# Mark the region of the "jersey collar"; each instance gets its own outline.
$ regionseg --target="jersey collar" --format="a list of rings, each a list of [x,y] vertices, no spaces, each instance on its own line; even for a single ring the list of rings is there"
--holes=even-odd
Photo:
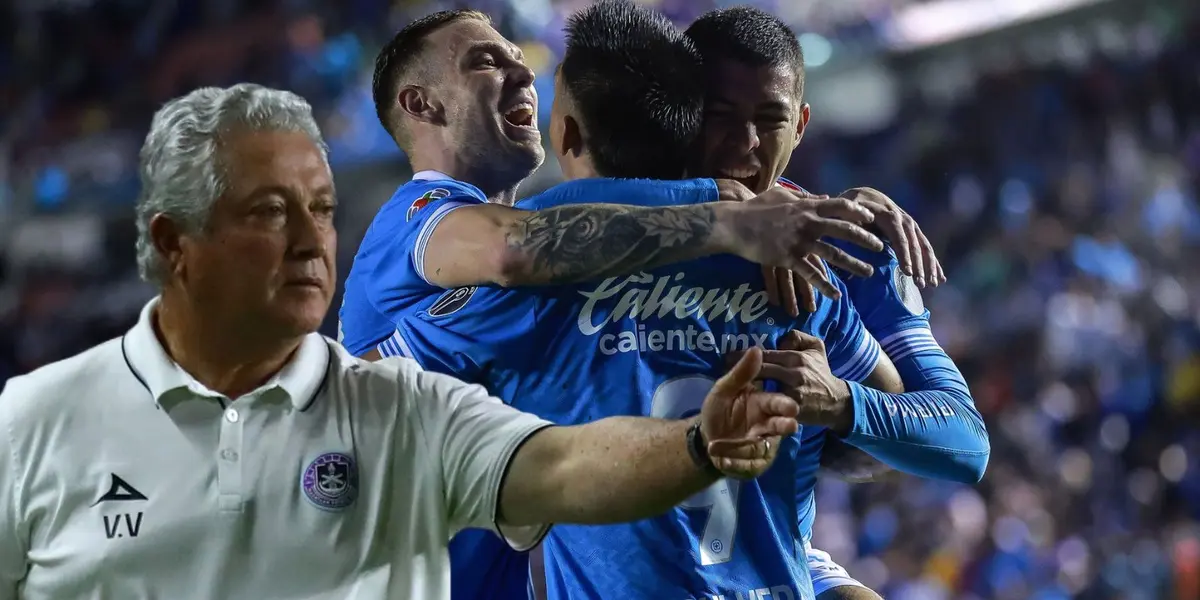
[[[426,181],[449,180],[453,180],[453,178],[446,174],[435,170],[424,170],[414,174],[412,178],[415,181]]]
[[[161,405],[164,395],[179,389],[186,389],[198,396],[220,399],[223,395],[211,390],[196,380],[169,357],[155,332],[152,319],[160,298],[155,297],[142,309],[138,322],[122,339],[122,348],[127,365],[137,379],[147,387],[157,405]],[[319,391],[330,368],[331,352],[328,344],[320,334],[312,333],[305,337],[298,351],[279,373],[248,395],[254,395],[277,388],[287,393],[296,409],[303,410],[309,406]]]

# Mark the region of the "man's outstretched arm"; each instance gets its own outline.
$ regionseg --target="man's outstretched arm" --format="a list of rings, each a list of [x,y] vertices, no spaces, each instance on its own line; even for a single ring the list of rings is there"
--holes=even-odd
[[[431,444],[432,460],[440,465],[450,520],[455,527],[487,527],[494,524],[512,538],[532,543],[528,529],[512,537],[514,528],[539,526],[540,523],[616,523],[658,515],[724,476],[756,477],[770,466],[782,436],[796,432],[796,404],[785,395],[754,390],[753,382],[762,366],[762,352],[752,351],[703,397],[700,418],[680,421],[635,417],[612,417],[584,425],[555,426],[488,396],[482,386],[468,385],[443,375],[421,372],[412,378],[415,388],[412,393]],[[410,361],[400,363],[406,369],[416,368]]]
[[[803,259],[812,251],[854,272],[870,274],[868,265],[819,240],[823,237],[837,238],[878,250],[883,243],[857,224],[870,221],[869,212],[844,199],[797,199],[792,191],[778,189],[745,203],[715,203],[662,207],[640,207],[612,204],[573,204],[533,212],[492,204],[463,205],[443,214],[416,255],[423,277],[431,284],[446,288],[490,284],[507,287],[553,285],[629,274],[659,266],[724,253],[735,254],[754,262],[804,270]]]

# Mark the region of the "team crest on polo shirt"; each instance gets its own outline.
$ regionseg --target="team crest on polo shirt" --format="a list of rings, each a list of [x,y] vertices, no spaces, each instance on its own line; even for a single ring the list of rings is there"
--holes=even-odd
[[[411,219],[419,210],[434,201],[446,198],[450,195],[449,190],[442,188],[436,188],[427,192],[413,201],[408,210],[406,216],[406,221]]]
[[[307,499],[319,508],[326,510],[341,510],[353,504],[358,494],[358,475],[354,459],[349,455],[337,452],[321,454],[306,467],[301,476],[301,487]]]

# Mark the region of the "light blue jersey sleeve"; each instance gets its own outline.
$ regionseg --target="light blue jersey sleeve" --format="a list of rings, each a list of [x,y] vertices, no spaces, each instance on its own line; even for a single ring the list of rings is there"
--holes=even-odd
[[[845,440],[893,468],[924,477],[971,483],[981,480],[990,456],[990,442],[985,425],[962,374],[934,338],[929,323],[929,313],[912,278],[904,274],[890,248],[878,253],[847,245],[838,244],[842,249],[872,264],[876,272],[869,278],[848,277],[845,283],[848,296],[859,310],[865,328],[877,339],[887,355],[897,367],[907,391],[902,394],[889,394],[854,383],[850,383],[855,405],[855,425]]]
[[[829,312],[825,320],[827,327],[820,332],[825,344],[827,357],[832,371],[836,377],[852,382],[860,382],[866,379],[873,371],[882,352],[880,345],[869,333],[847,290],[845,282],[826,266],[827,274],[831,281],[842,293],[839,299],[829,301]]]
[[[454,180],[441,179],[437,180],[415,180],[400,187],[391,199],[379,211],[364,236],[345,284],[345,293],[339,315],[339,340],[352,354],[361,355],[392,335],[394,323],[418,305],[443,292],[442,288],[430,283],[424,271],[424,259],[432,233],[439,223],[453,211],[466,206],[482,204],[486,200],[477,188]]]

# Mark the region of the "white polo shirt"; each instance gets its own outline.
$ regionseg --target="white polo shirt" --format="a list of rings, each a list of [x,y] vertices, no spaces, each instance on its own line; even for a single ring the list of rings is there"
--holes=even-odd
[[[232,401],[200,385],[167,357],[150,323],[155,300],[145,308],[137,325],[123,337],[8,382],[0,397],[0,600],[101,599],[449,599],[448,539],[463,527],[494,528],[500,484],[511,457],[524,440],[549,423],[490,398],[482,387],[424,371],[407,358],[369,364],[348,355],[342,347],[314,333],[306,338],[290,365],[258,390]],[[503,532],[522,550],[539,541],[544,526]]]

